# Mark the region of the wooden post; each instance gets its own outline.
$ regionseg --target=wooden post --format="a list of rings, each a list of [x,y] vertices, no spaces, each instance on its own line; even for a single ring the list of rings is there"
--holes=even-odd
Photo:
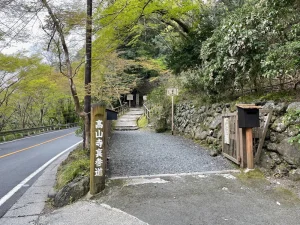
[[[239,148],[241,160],[240,165],[241,168],[245,168],[246,167],[246,163],[245,150],[244,144],[245,142],[245,132],[243,128],[239,128]]]
[[[263,132],[261,137],[259,143],[255,157],[255,163],[259,163],[260,157],[262,150],[265,139],[267,132],[270,121],[272,116],[273,110],[270,110],[268,113],[268,115],[263,128]]]
[[[105,180],[106,162],[105,164],[106,156],[106,141],[107,136],[106,131],[107,133],[106,127],[107,123],[106,122],[106,111],[104,105],[96,104],[98,105],[92,105],[91,112],[91,132],[90,155],[90,194],[93,195],[98,193],[105,188]]]
[[[174,97],[172,94],[171,98],[172,96],[172,135],[174,135]]]
[[[247,168],[250,169],[254,169],[254,165],[253,148],[253,141],[252,132],[252,128],[246,128],[246,144],[247,160]]]

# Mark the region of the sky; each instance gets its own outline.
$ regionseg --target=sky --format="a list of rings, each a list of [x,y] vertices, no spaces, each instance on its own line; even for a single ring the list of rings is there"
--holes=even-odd
[[[2,18],[0,21],[0,32],[4,33],[4,40],[0,41],[0,53],[7,54],[14,54],[20,52],[27,52],[26,55],[39,54],[43,55],[48,43],[48,37],[45,36],[45,32],[41,28],[42,24],[45,24],[45,20],[47,13],[45,10],[40,11],[36,16],[34,13],[16,13],[12,16],[8,14],[8,9],[4,8],[0,9],[0,18]],[[78,51],[83,45],[82,31],[77,30],[68,37],[71,49],[73,45],[74,51]],[[54,4],[57,6],[63,2],[64,6],[68,6],[79,0],[63,0],[65,1],[58,0],[48,0],[49,4]],[[31,2],[37,0],[20,0]],[[23,35],[26,30],[27,36]]]

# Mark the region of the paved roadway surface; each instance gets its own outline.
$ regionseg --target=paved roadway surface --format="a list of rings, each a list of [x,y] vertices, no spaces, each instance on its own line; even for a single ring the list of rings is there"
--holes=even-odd
[[[72,128],[43,134],[0,144],[0,201],[9,192],[21,182],[30,175],[51,159],[69,147],[79,142],[81,138],[75,136],[74,132],[77,128]],[[10,198],[1,205],[0,206],[0,218],[4,215],[7,210],[17,201],[39,176],[39,174],[27,183]]]

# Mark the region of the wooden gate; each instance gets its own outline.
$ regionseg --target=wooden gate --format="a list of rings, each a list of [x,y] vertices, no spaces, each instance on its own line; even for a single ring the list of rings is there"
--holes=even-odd
[[[238,164],[240,164],[239,138],[238,126],[237,113],[228,113],[230,114],[226,114],[222,115],[222,154],[234,162]]]
[[[243,168],[246,167],[246,163],[247,161],[245,151],[245,130],[238,127],[238,118],[237,113],[222,114],[222,154],[227,158],[239,165]],[[268,128],[272,113],[272,110],[260,110],[260,128],[253,128],[253,150],[255,162],[258,163],[259,161]]]

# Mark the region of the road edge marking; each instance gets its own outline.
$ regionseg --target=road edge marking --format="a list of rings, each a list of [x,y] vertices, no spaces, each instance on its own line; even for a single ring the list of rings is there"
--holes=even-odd
[[[198,172],[184,173],[166,174],[160,174],[146,175],[128,176],[122,176],[110,177],[109,180],[129,179],[149,178],[154,178],[169,177],[186,176],[206,175],[226,174],[227,173],[239,173],[242,171],[238,170],[222,170],[218,171],[208,171]]]
[[[66,149],[62,152],[55,156],[39,168],[22,181],[10,191],[4,196],[0,199],[0,206],[1,206],[9,199],[20,189],[24,186],[23,185],[27,183],[28,182],[40,172],[42,171],[54,161],[61,156],[67,152],[71,149],[75,147],[81,143],[83,142],[81,141],[80,141],[70,147]]]

